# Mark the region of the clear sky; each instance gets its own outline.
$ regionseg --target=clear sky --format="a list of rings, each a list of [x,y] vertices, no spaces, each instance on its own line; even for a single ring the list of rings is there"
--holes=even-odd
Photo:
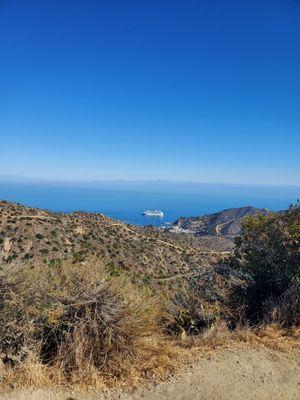
[[[72,179],[164,179],[214,182],[300,184],[300,0],[118,0],[25,0],[0,0],[0,174],[13,174],[38,177]]]

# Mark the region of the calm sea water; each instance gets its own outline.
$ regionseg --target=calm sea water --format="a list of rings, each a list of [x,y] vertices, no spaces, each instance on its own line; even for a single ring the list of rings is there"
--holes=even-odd
[[[26,182],[16,183],[0,182],[0,199],[10,201],[17,202],[30,206],[48,209],[53,211],[70,212],[75,211],[100,212],[110,217],[134,224],[141,225],[153,224],[158,226],[174,221],[181,216],[197,216],[215,212],[228,208],[250,205],[257,207],[263,207],[272,210],[278,210],[286,208],[300,196],[300,187],[258,186],[229,185],[225,184],[202,184],[162,182],[146,183],[90,183],[86,184],[54,183],[30,183]],[[142,212],[148,209],[161,209],[165,214],[164,218],[142,216]]]

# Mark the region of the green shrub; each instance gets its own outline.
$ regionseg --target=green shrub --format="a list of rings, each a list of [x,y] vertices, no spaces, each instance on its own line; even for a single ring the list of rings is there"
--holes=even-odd
[[[245,306],[245,313],[247,318],[254,322],[260,322],[264,317],[266,308],[268,303],[272,301],[276,303],[279,299],[300,277],[300,207],[292,207],[288,211],[279,213],[271,213],[265,216],[248,217],[242,224],[242,235],[236,239],[236,245],[235,254],[232,260],[232,265],[242,271],[245,275],[245,285],[233,293],[234,302]]]

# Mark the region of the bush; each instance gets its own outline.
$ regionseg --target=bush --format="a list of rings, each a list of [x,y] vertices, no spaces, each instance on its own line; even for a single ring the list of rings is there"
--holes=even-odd
[[[155,354],[166,355],[167,346],[164,350],[164,343],[158,321],[161,320],[161,310],[152,296],[141,288],[138,290],[123,278],[111,278],[100,265],[89,265],[82,266],[54,265],[50,267],[44,266],[24,269],[17,274],[6,275],[1,278],[0,316],[1,320],[0,331],[0,352],[6,355],[15,365],[23,365],[33,355],[39,363],[61,371],[64,381],[73,382],[78,373],[84,381],[92,373],[104,379],[123,378],[139,368],[141,373],[146,373],[152,366],[150,359]]]
[[[168,331],[172,333],[191,334],[193,335],[198,334],[216,324],[221,320],[225,320],[230,325],[232,318],[232,311],[230,308],[230,294],[233,287],[238,287],[242,284],[241,275],[238,271],[233,271],[225,263],[220,265],[210,266],[189,279],[180,288],[174,289],[168,294],[167,309],[169,317]]]
[[[233,293],[233,297],[237,305],[245,305],[246,317],[251,321],[257,323],[263,320],[266,312],[267,304],[271,301],[276,303],[292,286],[300,277],[300,207],[293,207],[285,212],[270,214],[266,216],[250,217],[245,220],[242,225],[242,235],[236,239],[236,245],[235,254],[232,260],[232,265],[241,270],[245,275],[245,285]]]
[[[266,316],[267,323],[271,322],[279,323],[282,327],[299,326],[300,324],[300,281],[295,281],[297,282],[292,283],[290,287],[275,301],[271,299],[267,305],[266,310],[267,318]]]

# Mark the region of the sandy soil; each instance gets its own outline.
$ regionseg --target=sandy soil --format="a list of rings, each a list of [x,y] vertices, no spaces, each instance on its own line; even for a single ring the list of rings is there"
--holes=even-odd
[[[188,400],[192,399],[207,400],[248,400],[252,399],[267,400],[291,400],[300,399],[300,359],[299,354],[287,354],[264,349],[253,349],[233,348],[214,353],[211,357],[202,358],[195,364],[187,368],[169,382],[144,387],[131,392],[112,391],[83,394],[78,394],[46,390],[30,391],[16,391],[9,393],[0,394],[0,400],[122,400]]]

